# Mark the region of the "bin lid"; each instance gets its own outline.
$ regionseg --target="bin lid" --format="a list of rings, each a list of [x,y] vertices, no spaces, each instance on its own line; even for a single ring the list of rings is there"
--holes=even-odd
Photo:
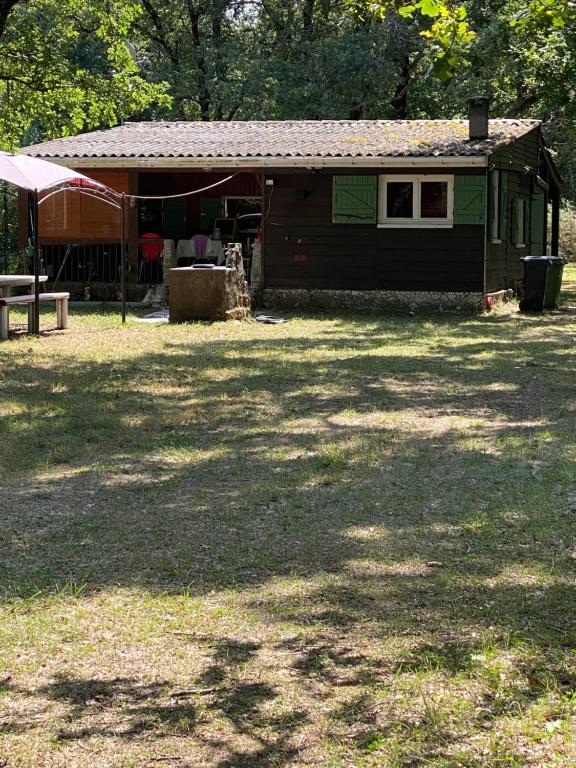
[[[521,258],[521,261],[526,263],[527,262],[545,262],[551,265],[564,265],[566,262],[564,258],[559,256],[526,256]]]
[[[192,272],[196,271],[209,269],[212,271],[233,271],[233,269],[228,267],[223,266],[205,265],[191,265],[193,266],[171,268],[169,272]]]

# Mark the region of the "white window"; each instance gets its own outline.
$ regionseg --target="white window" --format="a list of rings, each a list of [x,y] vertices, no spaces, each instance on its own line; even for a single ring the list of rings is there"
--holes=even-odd
[[[516,201],[516,224],[514,236],[514,243],[517,248],[525,248],[525,200],[518,198]]]
[[[445,175],[388,175],[380,177],[379,202],[379,227],[451,227],[453,223],[453,176]]]

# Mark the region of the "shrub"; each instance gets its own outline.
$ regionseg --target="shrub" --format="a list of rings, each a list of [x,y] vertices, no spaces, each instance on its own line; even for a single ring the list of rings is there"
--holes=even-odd
[[[568,201],[564,201],[561,206],[560,215],[559,248],[559,254],[571,262],[576,262],[576,205]],[[548,248],[547,252],[550,253],[551,239],[551,207],[549,207],[548,216]]]
[[[568,202],[564,202],[561,209],[560,216],[559,251],[560,255],[572,262],[576,262],[576,206],[572,203]]]

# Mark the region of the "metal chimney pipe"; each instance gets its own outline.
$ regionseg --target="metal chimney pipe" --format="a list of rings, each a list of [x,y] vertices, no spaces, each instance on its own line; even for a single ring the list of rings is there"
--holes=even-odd
[[[482,140],[489,138],[489,97],[483,96],[469,98],[469,136],[470,140]]]

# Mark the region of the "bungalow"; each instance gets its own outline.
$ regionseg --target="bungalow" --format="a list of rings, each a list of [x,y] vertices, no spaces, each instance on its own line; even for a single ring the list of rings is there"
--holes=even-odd
[[[257,237],[261,245],[261,284],[265,303],[360,309],[393,307],[480,307],[486,294],[511,289],[522,292],[522,256],[545,253],[548,240],[552,255],[558,254],[560,178],[542,137],[540,121],[488,118],[488,99],[471,99],[469,120],[296,121],[278,122],[141,122],[25,147],[24,153],[78,169],[128,196],[128,251],[131,291],[156,279],[143,234],[184,242],[200,232],[242,242],[249,253]],[[120,260],[118,211],[90,198],[65,192],[42,205],[40,235],[48,274],[69,286],[108,286],[117,282]],[[552,208],[550,238],[547,231],[548,205]],[[205,190],[187,197],[169,197],[196,190]]]

